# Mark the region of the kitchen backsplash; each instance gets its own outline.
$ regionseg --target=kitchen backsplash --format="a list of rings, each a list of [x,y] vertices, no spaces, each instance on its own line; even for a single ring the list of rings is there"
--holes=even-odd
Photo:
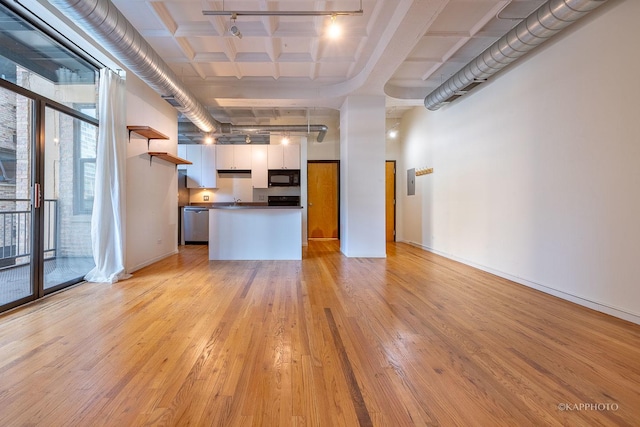
[[[267,202],[268,196],[277,195],[287,195],[300,196],[300,187],[281,187],[265,189],[253,189],[252,182],[249,174],[242,174],[226,174],[223,176],[218,176],[217,184],[219,188],[211,189],[189,189],[189,203],[209,203],[232,202],[237,199],[239,199],[244,202]],[[204,199],[208,196],[208,200]]]

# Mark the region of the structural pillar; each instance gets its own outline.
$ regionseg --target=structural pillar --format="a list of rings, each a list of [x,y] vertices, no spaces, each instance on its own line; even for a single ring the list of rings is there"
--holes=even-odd
[[[341,107],[340,118],[340,226],[341,252],[349,257],[386,257],[385,224],[385,96],[349,96]]]

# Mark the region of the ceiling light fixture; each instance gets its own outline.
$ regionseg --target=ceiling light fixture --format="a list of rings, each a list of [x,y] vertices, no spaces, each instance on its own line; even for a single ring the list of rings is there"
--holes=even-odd
[[[345,10],[323,11],[273,11],[263,10],[229,11],[225,10],[224,1],[223,1],[222,10],[203,10],[202,13],[206,16],[335,16],[341,15],[345,16],[350,15],[355,15],[359,16],[363,15],[362,0],[360,0],[360,6],[359,10]]]
[[[392,139],[396,139],[399,134],[399,132],[398,128],[400,124],[399,122],[396,122],[388,131],[387,133],[388,137]]]
[[[229,30],[230,33],[234,36],[240,39],[242,39],[243,36],[241,32],[235,24],[236,18],[237,20],[237,16],[235,13],[231,15],[231,24],[232,24]]]
[[[336,39],[340,37],[341,33],[341,29],[340,25],[336,22],[337,16],[332,14],[330,23],[328,29],[328,36],[333,39]]]
[[[289,138],[289,134],[287,133],[285,134],[284,134],[281,140],[281,144],[286,145],[288,145],[290,141]]]
[[[245,138],[245,143],[250,144],[252,142],[251,139],[250,135],[247,135]]]

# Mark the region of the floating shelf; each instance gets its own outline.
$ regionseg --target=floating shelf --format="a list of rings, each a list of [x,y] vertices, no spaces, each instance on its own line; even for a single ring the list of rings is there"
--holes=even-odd
[[[420,176],[430,174],[434,173],[433,172],[433,168],[419,168],[415,170],[415,174],[416,176]]]
[[[131,137],[131,133],[133,132],[147,139],[148,149],[150,142],[148,142],[152,139],[157,139],[168,140],[169,137],[154,129],[148,126],[135,126],[127,126],[129,133],[129,140]]]
[[[129,133],[134,132],[148,139],[169,139],[169,137],[152,128],[148,126],[127,126]]]
[[[157,157],[166,161],[177,165],[182,164],[192,164],[192,162],[182,158],[173,155],[166,152],[147,152],[150,157],[150,163],[153,157]]]

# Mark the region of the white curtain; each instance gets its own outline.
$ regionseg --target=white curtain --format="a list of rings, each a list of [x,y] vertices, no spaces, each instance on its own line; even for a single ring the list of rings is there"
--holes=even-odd
[[[85,276],[85,280],[92,282],[111,283],[130,277],[125,271],[124,262],[124,222],[125,184],[124,179],[127,141],[125,97],[125,81],[112,71],[103,68],[100,72],[99,91],[99,128],[96,161],[95,189],[91,228],[93,255],[96,266]]]

